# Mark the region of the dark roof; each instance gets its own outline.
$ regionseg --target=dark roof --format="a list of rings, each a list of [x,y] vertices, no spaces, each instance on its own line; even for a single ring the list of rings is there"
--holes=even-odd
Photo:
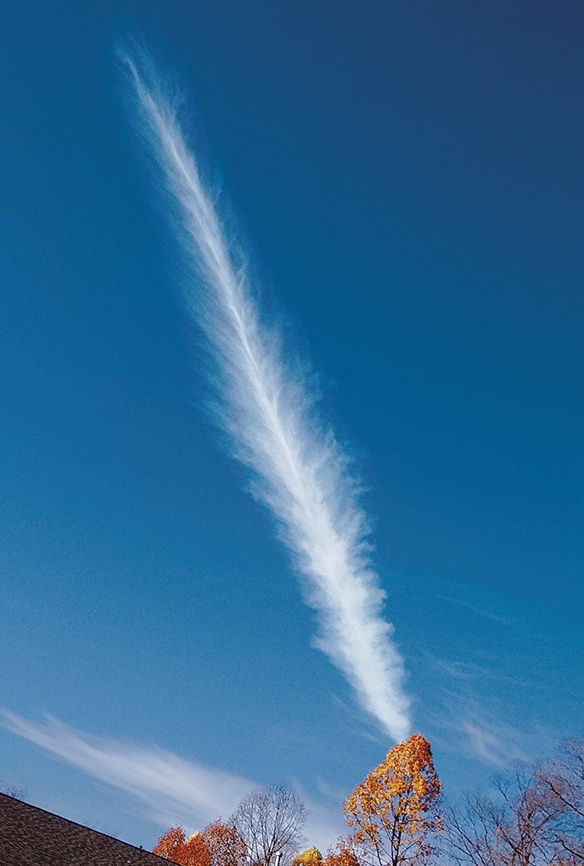
[[[0,794],[0,866],[129,866],[169,866],[169,861],[109,836],[4,794]]]

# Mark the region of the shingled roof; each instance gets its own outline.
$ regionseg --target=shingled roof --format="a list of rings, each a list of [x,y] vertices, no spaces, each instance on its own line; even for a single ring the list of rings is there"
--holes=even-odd
[[[4,794],[0,794],[0,866],[169,866],[169,861],[109,836]]]

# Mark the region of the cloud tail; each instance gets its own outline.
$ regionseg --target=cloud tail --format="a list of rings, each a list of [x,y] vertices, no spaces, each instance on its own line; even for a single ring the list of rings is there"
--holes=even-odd
[[[127,54],[123,58],[138,106],[139,115],[179,222],[180,241],[193,277],[185,293],[188,310],[206,335],[218,377],[219,423],[229,435],[235,457],[252,472],[254,495],[272,511],[302,581],[305,600],[318,613],[319,633],[316,643],[353,687],[360,704],[394,739],[401,739],[409,732],[408,700],[403,688],[404,670],[402,658],[392,640],[393,626],[383,619],[384,593],[368,556],[368,524],[359,502],[357,480],[351,472],[349,462],[332,431],[319,418],[314,395],[302,374],[285,362],[279,334],[262,322],[241,251],[226,235],[214,204],[203,184],[197,162],[186,141],[177,112],[148,58]]]

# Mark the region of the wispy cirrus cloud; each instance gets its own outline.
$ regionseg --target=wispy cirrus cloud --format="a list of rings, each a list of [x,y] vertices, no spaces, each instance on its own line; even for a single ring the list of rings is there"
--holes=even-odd
[[[186,758],[154,745],[126,741],[116,738],[92,735],[72,728],[53,716],[47,714],[42,721],[32,721],[5,709],[0,709],[0,725],[17,736],[32,743],[66,763],[103,782],[130,795],[144,807],[148,815],[162,828],[180,824],[191,830],[196,830],[218,817],[229,818],[241,799],[259,784],[241,776]],[[306,796],[299,788],[307,808],[306,834],[325,850],[343,832],[340,810]]]
[[[480,617],[502,625],[508,625],[513,622],[509,617],[505,616],[498,612],[495,612],[483,606],[471,602],[465,599],[447,595],[436,594],[436,597],[447,603],[456,605],[463,608]]]
[[[317,612],[320,628],[315,643],[344,675],[354,689],[361,707],[371,714],[394,739],[402,739],[410,730],[409,702],[404,690],[404,663],[392,639],[393,627],[382,615],[385,596],[370,560],[367,519],[359,503],[359,484],[337,439],[318,414],[314,393],[303,375],[295,371],[282,347],[280,335],[262,321],[242,251],[225,232],[210,193],[204,188],[195,156],[188,147],[175,106],[148,57],[136,50],[122,55],[141,120],[170,200],[179,240],[193,279],[185,292],[188,310],[205,334],[214,363],[219,408],[217,414],[221,428],[229,434],[234,456],[252,473],[254,495],[271,510],[301,578],[306,602]]]
[[[465,718],[460,724],[460,729],[468,738],[467,749],[479,760],[492,766],[503,769],[508,768],[510,763],[526,761],[530,758],[519,745],[517,732],[508,726],[494,723],[483,718]]]
[[[189,826],[200,826],[218,816],[228,816],[243,797],[254,787],[254,783],[242,777],[214,768],[193,760],[187,760],[167,750],[154,746],[128,742],[115,738],[91,735],[79,731],[47,714],[43,721],[32,721],[2,708],[0,715],[2,727],[107,784],[130,794],[146,806],[150,815],[164,826],[181,822]]]

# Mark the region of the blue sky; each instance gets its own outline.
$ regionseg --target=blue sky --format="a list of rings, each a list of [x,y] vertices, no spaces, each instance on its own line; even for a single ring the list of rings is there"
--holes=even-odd
[[[577,734],[582,686],[582,300],[584,16],[579,4],[503,3],[71,3],[8,3],[0,31],[1,181],[5,205],[0,213],[1,352],[2,578],[0,649],[1,704],[18,718],[0,732],[0,780],[25,786],[30,801],[149,847],[168,818],[203,820],[206,806],[223,812],[249,781],[296,783],[310,803],[313,835],[321,845],[338,828],[338,801],[382,756],[392,741],[326,656],[315,650],[316,616],[303,602],[296,570],[268,510],[249,495],[249,479],[209,417],[209,376],[215,370],[182,302],[183,269],[173,228],[136,138],[114,49],[122,38],[139,34],[182,80],[190,100],[189,140],[248,250],[264,316],[282,327],[286,355],[309,359],[322,396],[321,415],[333,426],[364,483],[362,503],[372,525],[373,557],[406,671],[412,726],[429,736],[447,792],[478,784],[511,759],[548,753],[560,737]],[[139,768],[173,766],[177,792],[148,786]],[[80,732],[45,721],[45,712]]]

